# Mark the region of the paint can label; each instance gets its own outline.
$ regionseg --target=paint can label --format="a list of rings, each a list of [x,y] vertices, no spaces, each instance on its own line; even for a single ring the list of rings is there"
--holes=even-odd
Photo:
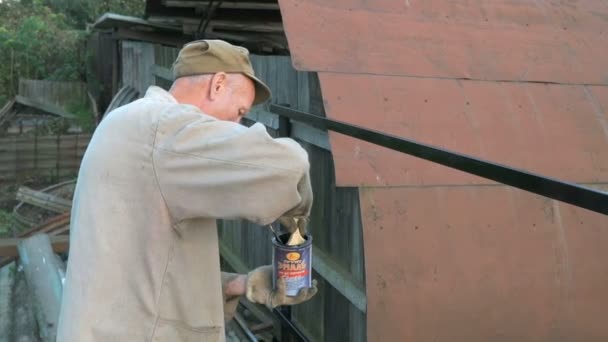
[[[312,286],[311,262],[312,252],[312,235],[305,236],[306,242],[298,246],[287,246],[281,242],[277,242],[273,237],[273,266],[274,284],[276,288],[276,280],[280,278],[284,278],[286,282],[286,294],[289,296],[296,296],[301,288],[307,288]],[[290,234],[285,234],[279,237],[283,241],[287,241]]]

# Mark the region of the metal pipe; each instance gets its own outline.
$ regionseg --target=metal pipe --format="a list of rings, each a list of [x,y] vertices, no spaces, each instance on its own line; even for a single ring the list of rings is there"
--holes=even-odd
[[[603,192],[571,183],[516,169],[503,165],[429,145],[410,140],[319,116],[309,114],[289,108],[277,105],[271,105],[270,110],[279,115],[297,121],[303,122],[322,129],[326,129],[410,155],[452,168],[537,194],[606,215],[608,215],[608,193]]]
[[[236,313],[234,317],[234,318],[236,322],[240,327],[244,334],[245,334],[249,341],[254,342],[258,342],[257,338],[251,331],[248,327],[244,320],[239,313]]]

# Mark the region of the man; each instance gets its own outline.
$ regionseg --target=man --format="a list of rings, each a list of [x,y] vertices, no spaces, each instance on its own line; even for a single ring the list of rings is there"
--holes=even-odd
[[[83,159],[73,202],[70,252],[58,332],[58,342],[112,341],[224,341],[223,297],[231,299],[244,295],[251,301],[272,307],[297,304],[310,299],[316,292],[316,286],[301,291],[297,297],[286,297],[282,281],[273,290],[270,266],[262,266],[245,275],[220,274],[216,219],[243,218],[264,225],[279,219],[292,231],[306,228],[297,224],[310,214],[312,201],[307,154],[297,143],[289,139],[272,139],[260,124],[247,128],[237,123],[251,107],[268,99],[271,91],[254,75],[247,50],[217,40],[191,42],[181,50],[173,67],[175,81],[169,93],[152,85],[143,98],[117,109],[108,115],[97,128]]]

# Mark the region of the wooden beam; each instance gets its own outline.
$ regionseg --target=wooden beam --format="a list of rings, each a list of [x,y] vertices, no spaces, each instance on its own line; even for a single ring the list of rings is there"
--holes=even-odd
[[[279,4],[277,3],[256,2],[252,1],[233,1],[225,1],[221,2],[219,8],[230,9],[238,9],[261,10],[279,10]],[[175,7],[203,9],[207,9],[209,5],[210,1],[182,0],[166,0],[162,2],[168,7]]]
[[[54,232],[59,229],[61,229],[67,225],[69,228],[70,220],[70,212],[65,212],[65,213],[52,217],[48,219],[42,223],[31,228],[19,234],[19,237],[28,237],[33,235],[37,233],[49,233]]]
[[[274,33],[265,33],[236,31],[224,31],[217,30],[205,33],[205,37],[209,39],[222,39],[247,48],[253,53],[284,53],[289,51],[288,46],[287,39],[283,33],[278,34]]]
[[[158,77],[167,81],[173,82],[174,80],[172,71],[168,68],[160,66],[156,64],[152,66],[152,71],[151,69],[152,74]]]
[[[151,29],[169,32],[181,33],[180,27],[158,23],[135,17],[127,16],[111,13],[104,13],[92,26],[97,29],[125,28],[140,28],[149,30]]]
[[[113,34],[113,38],[116,39],[135,40],[166,45],[169,46],[181,48],[185,44],[193,39],[189,36],[179,34],[169,33],[151,32],[147,32],[132,30],[125,28],[118,28]]]
[[[2,238],[0,241],[0,256],[9,257],[15,257],[19,255],[17,247],[19,242],[23,240],[22,238]],[[61,235],[50,237],[51,244],[53,249],[56,253],[66,252],[69,248],[69,236]]]
[[[356,308],[365,313],[367,308],[367,300],[365,292],[353,280],[349,272],[345,270],[339,265],[331,259],[331,257],[317,247],[313,246],[312,268],[319,274],[356,307]]]
[[[59,213],[68,212],[71,208],[71,201],[51,194],[38,191],[23,186],[19,188],[16,196],[17,200],[39,207]]]
[[[298,139],[311,144],[331,152],[331,146],[329,140],[328,133],[316,128],[309,125],[298,122],[292,121],[291,124],[291,131],[290,136],[294,138]]]
[[[258,21],[254,22],[225,20],[216,20],[212,19],[209,24],[208,29],[210,31],[222,30],[231,31],[253,32],[274,33],[284,33],[283,24],[280,22],[266,22]],[[198,28],[200,19],[183,18],[183,29],[186,34],[194,33]]]
[[[329,140],[328,133],[324,131],[303,123],[291,121],[290,133],[290,137],[300,140],[328,151],[331,151],[331,146]],[[263,108],[253,108],[244,118],[254,122],[258,122],[263,124],[269,128],[275,130],[279,129],[279,116],[276,114],[268,111]]]
[[[266,110],[261,106],[256,106],[244,117],[253,121],[258,122],[263,124],[269,128],[276,130],[279,128],[279,116]]]

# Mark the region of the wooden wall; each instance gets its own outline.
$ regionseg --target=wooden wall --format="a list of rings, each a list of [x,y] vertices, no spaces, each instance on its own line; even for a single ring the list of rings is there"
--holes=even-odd
[[[121,68],[122,82],[121,86],[129,85],[135,88],[139,92],[140,97],[144,95],[149,85],[153,84],[154,78],[151,72],[152,67],[155,63],[154,57],[154,44],[150,43],[124,40],[121,44]]]
[[[22,135],[0,138],[0,181],[20,179],[31,176],[45,176],[54,177],[77,174],[81,160],[91,138],[90,134],[85,135],[52,135],[48,136]]]
[[[87,97],[86,88],[86,84],[82,82],[68,82],[41,80],[23,79],[19,79],[19,95],[39,101],[56,105],[66,109],[72,104],[81,104],[88,105],[89,101]]]

